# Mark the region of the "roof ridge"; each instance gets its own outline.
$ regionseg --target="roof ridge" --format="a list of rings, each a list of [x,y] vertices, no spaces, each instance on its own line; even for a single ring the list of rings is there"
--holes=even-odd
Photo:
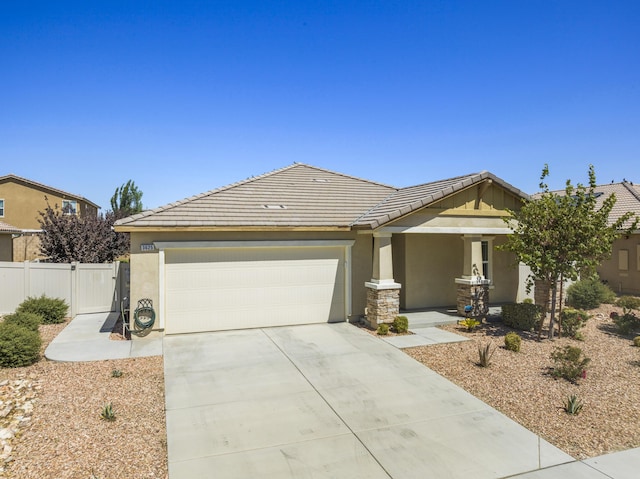
[[[634,196],[634,198],[640,202],[640,193],[632,186],[634,185],[624,180],[621,184]]]
[[[54,192],[60,193],[64,196],[68,196],[73,198],[82,200],[96,207],[96,208],[101,209],[101,207],[89,200],[85,197],[75,194],[53,187],[47,185],[43,183],[38,182],[13,174],[7,174],[9,175],[0,176],[0,181],[7,179],[12,179],[20,181],[43,188],[47,189]]]
[[[379,186],[390,188],[397,190],[398,188],[391,185],[371,180],[364,178],[358,177],[340,172],[335,171],[320,167],[303,163],[294,162],[294,166],[303,166],[324,172],[333,174],[347,178],[356,180]]]
[[[140,213],[116,221],[115,225],[123,225],[136,220],[141,219],[156,213],[163,212],[182,205],[191,201],[201,198],[237,187],[272,175],[286,170],[298,165],[300,163],[293,163],[293,164],[267,172],[257,176],[252,176],[243,180],[238,181],[198,194],[152,209],[146,210]]]

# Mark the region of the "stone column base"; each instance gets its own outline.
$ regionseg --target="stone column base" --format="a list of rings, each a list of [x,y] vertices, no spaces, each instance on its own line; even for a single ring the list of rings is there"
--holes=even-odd
[[[365,283],[367,290],[367,312],[366,319],[369,327],[376,329],[380,323],[391,323],[399,315],[400,291],[401,285],[396,283],[382,286],[375,283]]]
[[[489,306],[489,281],[483,280],[479,281],[462,279],[456,279],[457,293],[457,313],[461,316],[466,316],[465,307],[470,305],[472,308],[471,316],[476,317],[484,317],[488,314]]]

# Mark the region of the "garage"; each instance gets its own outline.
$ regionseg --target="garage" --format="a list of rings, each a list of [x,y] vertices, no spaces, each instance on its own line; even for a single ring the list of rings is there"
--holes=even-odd
[[[349,277],[347,267],[351,241],[312,241],[248,242],[214,242],[195,244],[157,244],[164,261],[164,317],[165,333],[171,334],[345,321],[349,313]]]

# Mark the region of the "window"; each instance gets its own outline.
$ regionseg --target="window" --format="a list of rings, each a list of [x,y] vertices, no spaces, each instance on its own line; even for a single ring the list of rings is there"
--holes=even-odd
[[[628,271],[629,267],[629,251],[625,249],[621,249],[618,253],[618,269],[621,271]]]
[[[62,208],[63,214],[72,215],[76,215],[77,213],[77,201],[71,200],[63,200],[62,203]]]
[[[489,256],[489,241],[481,241],[482,255],[482,273],[485,279],[490,279]]]
[[[4,199],[0,199],[0,217],[4,217]]]

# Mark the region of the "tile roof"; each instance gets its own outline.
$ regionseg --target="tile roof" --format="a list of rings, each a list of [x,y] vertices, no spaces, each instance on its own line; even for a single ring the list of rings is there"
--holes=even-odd
[[[144,228],[184,227],[189,228],[283,227],[296,228],[375,228],[480,182],[490,179],[523,198],[528,196],[487,171],[405,188],[398,188],[299,163],[176,202],[162,207],[119,220],[116,225],[121,232]]]
[[[476,184],[489,179],[510,191],[515,195],[524,198],[528,197],[525,193],[515,188],[494,175],[486,171],[404,188],[398,190],[365,214],[354,223],[358,225],[367,225],[374,228],[424,207]]]
[[[296,164],[214,190],[153,210],[146,211],[118,221],[116,226],[153,227],[305,227],[313,228],[342,227],[348,228],[355,218],[396,190],[392,187],[303,164]]]
[[[10,175],[0,176],[0,182],[12,180],[27,184],[38,188],[47,190],[57,194],[64,198],[68,198],[80,200],[100,210],[100,206],[81,196],[66,192],[62,190],[57,189],[44,184],[33,181],[13,174],[8,174]]]
[[[1,221],[0,222],[0,233],[13,233],[13,234],[22,232],[21,231],[21,230],[13,226],[8,224]]]
[[[605,199],[613,193],[616,197],[616,202],[609,216],[609,224],[611,225],[627,212],[632,212],[640,217],[640,186],[636,185],[627,181],[622,181],[624,182],[599,185],[594,189],[596,194],[600,193],[597,199],[597,208],[601,207]],[[564,195],[564,190],[558,190],[552,192],[560,195]],[[537,193],[533,198],[539,197],[541,193]]]

